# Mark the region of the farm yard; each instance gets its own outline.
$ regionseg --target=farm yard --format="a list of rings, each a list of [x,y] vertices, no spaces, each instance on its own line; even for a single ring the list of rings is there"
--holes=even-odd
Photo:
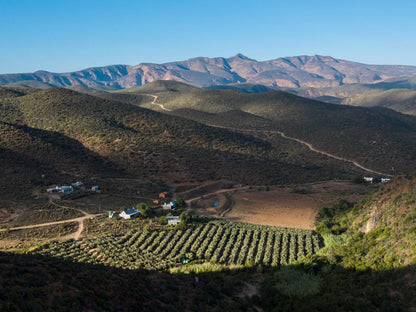
[[[59,242],[55,241],[48,243],[33,252],[38,254],[75,260],[79,262],[94,263],[98,261],[111,266],[128,269],[166,270],[174,266],[183,259],[231,265],[255,265],[275,266],[287,264],[295,261],[305,255],[314,253],[322,246],[319,236],[308,230],[283,228],[245,224],[226,221],[210,221],[208,222],[190,224],[187,228],[182,230],[174,228],[152,229],[138,229],[130,231],[126,234],[118,236],[110,233],[84,240],[80,243],[75,241]]]
[[[342,198],[354,203],[362,199],[371,191],[368,186],[355,184],[345,181],[331,181],[322,183],[306,184],[296,186],[287,186],[267,188],[268,187],[246,189],[227,192],[228,199],[222,194],[215,194],[211,196],[207,196],[194,202],[195,212],[198,215],[254,224],[286,227],[306,229],[314,229],[314,222],[316,213],[321,207],[330,206],[337,202]],[[212,204],[218,199],[221,207],[225,202],[227,205],[227,209],[215,209]]]

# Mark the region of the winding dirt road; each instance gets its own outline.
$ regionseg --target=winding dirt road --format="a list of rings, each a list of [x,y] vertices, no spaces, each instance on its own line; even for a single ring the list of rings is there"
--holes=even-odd
[[[88,219],[98,215],[90,214],[89,214],[82,210],[59,205],[53,202],[50,202],[53,204],[58,207],[72,209],[79,211],[84,214],[84,216],[76,218],[58,221],[49,222],[40,224],[38,224],[23,226],[15,227],[7,229],[0,229],[0,232],[16,230],[29,229],[33,228],[53,225],[62,224],[70,222],[78,222],[78,228],[76,232],[68,234],[68,235],[61,237],[61,239],[72,239],[79,240],[79,238],[83,230],[83,223],[85,219]]]
[[[315,148],[309,143],[300,139],[288,136],[282,132],[280,131],[268,131],[270,132],[274,132],[280,135],[284,138],[292,140],[302,144],[308,147],[310,150],[332,158],[335,159],[351,163],[357,167],[365,171],[379,175],[393,177],[393,175],[388,174],[373,170],[369,168],[365,167],[357,162],[346,158],[337,156],[332,154]]]
[[[186,200],[184,201],[186,202],[188,206],[194,201],[201,199],[203,197],[209,196],[217,194],[226,193],[239,190],[244,190],[249,189],[250,186],[243,186],[243,187],[228,189],[223,189],[210,193],[209,193],[199,196]]]
[[[254,130],[234,128],[230,127],[220,126],[209,124],[209,126],[226,129],[234,131],[245,132],[264,132],[278,134],[284,138],[294,141],[306,146],[312,151],[326,156],[338,160],[348,162],[361,169],[368,172],[375,174],[384,176],[393,177],[393,175],[373,170],[364,166],[353,160],[338,156],[322,150],[317,149],[310,143],[300,139],[286,135],[284,132],[275,130]]]
[[[169,111],[173,111],[170,109],[165,108],[163,104],[156,103],[158,96],[154,95],[148,95],[151,96],[154,98],[152,102],[151,103],[151,104],[159,106],[162,110]]]
[[[364,166],[353,160],[342,157],[329,153],[325,151],[314,148],[311,143],[305,141],[297,138],[288,136],[284,132],[280,131],[266,130],[265,132],[278,134],[284,138],[295,141],[308,147],[312,151],[326,156],[338,160],[348,162],[361,169],[368,172],[375,174],[384,176],[393,177],[393,175],[373,170]],[[263,130],[251,130],[234,128],[230,127],[220,126],[209,124],[209,126],[243,132],[258,132]],[[169,111],[173,111],[166,108],[162,104],[156,103],[158,97],[155,95],[150,95],[154,98],[151,104],[157,105],[164,110]]]

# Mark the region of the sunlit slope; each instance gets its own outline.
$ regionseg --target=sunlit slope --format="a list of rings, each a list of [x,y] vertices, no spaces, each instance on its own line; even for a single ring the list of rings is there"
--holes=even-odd
[[[315,147],[328,152],[351,159],[377,170],[389,174],[413,172],[416,167],[416,118],[398,113],[384,108],[364,108],[330,104],[304,98],[283,92],[271,92],[256,94],[245,94],[229,90],[201,90],[183,93],[177,92],[169,92],[159,93],[156,103],[161,104],[167,109],[169,114],[179,114],[185,109],[187,118],[204,122],[203,114],[207,116],[206,123],[234,127],[235,123],[231,113],[239,111],[250,115],[245,124],[241,114],[235,114],[239,120],[239,127],[246,129],[267,126],[269,130],[279,130],[290,136],[304,140],[310,143]],[[150,101],[139,104],[144,107],[162,111],[160,105],[156,105]],[[253,115],[264,119],[263,125],[253,124]],[[231,117],[228,124],[222,116],[227,111]],[[215,114],[219,114],[217,123]]]

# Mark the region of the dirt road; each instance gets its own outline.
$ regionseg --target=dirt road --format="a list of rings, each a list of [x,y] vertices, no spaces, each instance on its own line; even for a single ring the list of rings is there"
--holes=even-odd
[[[73,209],[79,211],[84,214],[84,215],[85,216],[76,218],[58,221],[44,223],[24,226],[15,227],[7,229],[0,229],[0,232],[2,232],[10,230],[14,230],[29,229],[39,227],[54,225],[66,223],[71,222],[78,222],[78,228],[76,232],[67,235],[63,237],[60,238],[65,239],[73,239],[78,240],[83,230],[83,221],[92,217],[97,216],[95,215],[86,213],[85,211],[64,206],[51,202],[53,204],[58,207],[63,208]]]
[[[152,102],[151,103],[151,104],[159,106],[162,110],[169,111],[173,111],[170,109],[165,108],[163,104],[156,103],[158,96],[154,95],[148,95],[151,96],[154,98]]]
[[[229,189],[223,189],[210,193],[206,194],[193,198],[189,199],[184,202],[186,202],[188,206],[194,201],[201,199],[202,197],[214,195],[222,193],[225,193],[240,190],[245,190],[249,188],[251,186],[246,186],[242,187]]]
[[[283,131],[265,130],[251,130],[243,129],[228,127],[212,125],[208,125],[210,126],[220,128],[228,129],[233,131],[246,132],[260,132],[273,133],[278,134],[284,138],[297,142],[308,147],[312,151],[326,156],[338,160],[348,162],[361,169],[368,172],[375,174],[389,177],[393,177],[393,175],[373,170],[364,166],[353,160],[338,156],[322,150],[320,150],[312,146],[312,144],[303,140],[293,137],[286,135]]]
[[[365,171],[375,174],[384,176],[393,177],[393,175],[388,174],[373,170],[364,166],[353,160],[342,157],[329,153],[325,151],[314,148],[311,143],[305,141],[297,138],[286,135],[283,131],[277,131],[267,130],[263,132],[274,133],[281,135],[284,138],[295,141],[308,147],[312,151],[330,157],[334,159],[351,163],[355,166]],[[258,132],[263,130],[253,130],[241,129],[229,127],[214,125],[210,124],[209,126],[220,128],[223,128],[235,131],[246,132]],[[163,104],[156,103],[158,97],[155,95],[150,95],[154,98],[151,104],[157,105],[163,109],[167,111],[172,111],[164,107]]]

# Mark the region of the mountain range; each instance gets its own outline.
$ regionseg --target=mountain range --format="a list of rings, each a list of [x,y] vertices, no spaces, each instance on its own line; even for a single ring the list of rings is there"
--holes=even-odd
[[[0,86],[25,81],[26,83],[35,81],[39,83],[45,83],[53,86],[66,87],[77,85],[107,90],[129,88],[143,85],[156,80],[174,80],[200,87],[238,83],[260,84],[265,86],[294,88],[305,87],[321,88],[326,87],[333,87],[356,83],[372,83],[379,82],[392,78],[416,76],[416,66],[386,65],[369,65],[338,59],[328,56],[300,56],[279,58],[266,61],[258,61],[240,54],[228,58],[220,57],[211,58],[203,57],[192,58],[182,61],[159,64],[143,63],[135,66],[127,65],[115,65],[90,68],[78,71],[66,73],[55,73],[44,71],[20,74],[6,74],[0,75]]]

